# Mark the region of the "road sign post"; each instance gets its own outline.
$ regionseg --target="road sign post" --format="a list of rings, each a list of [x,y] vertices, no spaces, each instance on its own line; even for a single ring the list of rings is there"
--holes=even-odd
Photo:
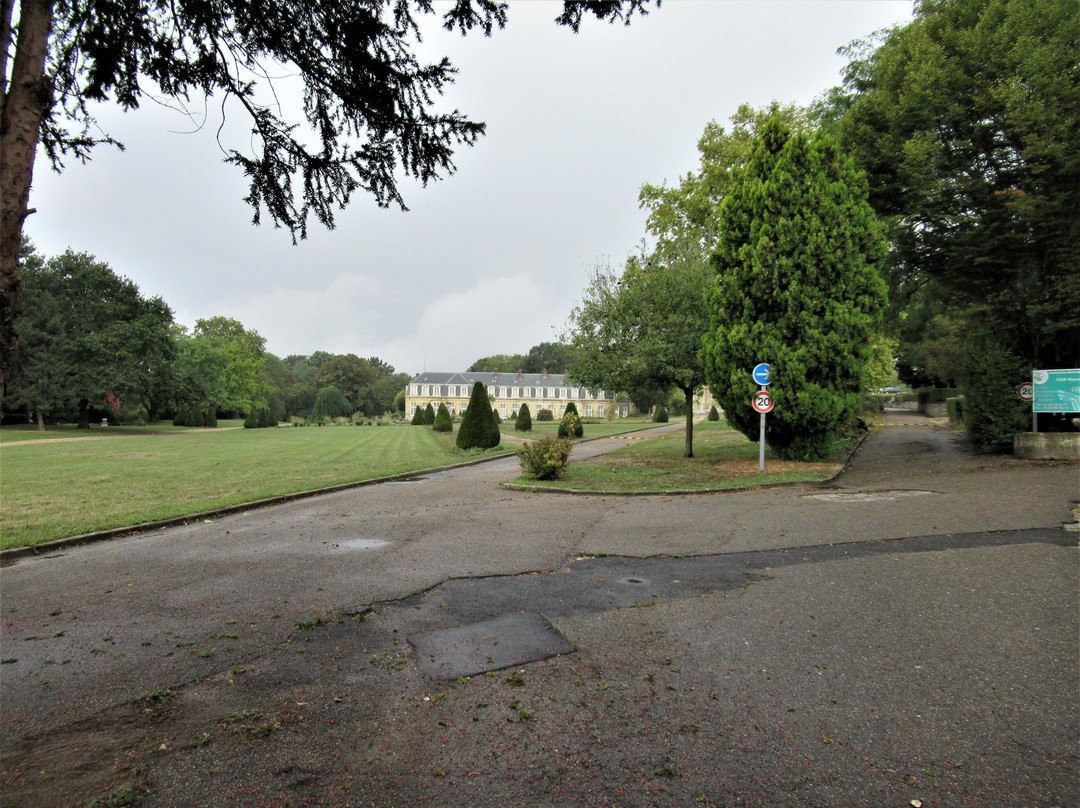
[[[752,406],[760,415],[759,448],[759,471],[764,471],[765,437],[766,414],[773,409],[774,404],[771,396],[765,387],[769,382],[770,365],[762,363],[755,367],[752,374],[755,381],[762,385],[761,390],[757,393],[752,401]]]

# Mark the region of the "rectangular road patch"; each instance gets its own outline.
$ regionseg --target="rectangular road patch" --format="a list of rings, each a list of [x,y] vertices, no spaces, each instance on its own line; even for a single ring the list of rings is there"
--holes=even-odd
[[[548,658],[555,655],[572,653],[576,647],[539,613],[523,611],[463,626],[429,632],[408,637],[408,641],[415,650],[419,667],[426,675],[441,679],[452,679],[511,667]]]

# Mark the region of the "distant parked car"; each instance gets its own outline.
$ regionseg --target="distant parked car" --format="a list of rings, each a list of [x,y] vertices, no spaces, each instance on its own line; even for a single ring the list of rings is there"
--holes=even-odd
[[[889,387],[885,389],[886,394],[895,395],[901,392],[898,387]]]

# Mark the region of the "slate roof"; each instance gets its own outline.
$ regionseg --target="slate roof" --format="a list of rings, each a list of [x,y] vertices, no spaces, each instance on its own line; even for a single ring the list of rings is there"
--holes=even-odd
[[[564,374],[550,373],[546,374],[540,373],[496,372],[447,372],[425,371],[412,378],[408,384],[435,385],[467,385],[471,388],[474,383],[478,381],[489,387],[493,385],[523,387],[569,387],[575,391],[572,396],[579,399],[585,397],[586,387],[573,385],[567,381]]]

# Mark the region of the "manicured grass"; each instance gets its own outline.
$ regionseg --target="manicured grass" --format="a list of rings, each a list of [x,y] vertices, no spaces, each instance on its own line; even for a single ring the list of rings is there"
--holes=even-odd
[[[609,421],[583,419],[584,439],[589,439],[645,429],[661,425],[653,423],[649,417],[643,416],[633,416]],[[559,421],[537,421],[534,416],[532,423],[532,430],[528,432],[517,432],[514,427],[514,420],[504,421],[500,427],[503,435],[513,438],[518,438],[529,441],[538,439],[544,435],[554,435],[558,433]]]
[[[28,546],[71,535],[185,515],[273,496],[450,464],[473,457],[506,453],[516,448],[508,443],[484,453],[459,453],[448,439],[424,428],[405,426],[334,426],[309,428],[187,430],[187,434],[144,434],[97,440],[50,440],[40,443],[10,442],[0,447],[0,499],[0,548]],[[64,437],[76,437],[80,434],[73,430]],[[100,428],[95,437],[112,428]]]
[[[512,481],[517,484],[593,491],[627,492],[718,489],[782,482],[809,482],[825,479],[833,473],[833,463],[804,463],[778,460],[766,451],[765,472],[758,472],[759,447],[740,433],[732,430],[723,421],[697,423],[694,428],[694,458],[682,458],[686,436],[681,430],[630,444],[614,452],[575,463],[572,455],[563,477],[549,481],[539,481],[524,476]]]
[[[177,434],[194,431],[188,427],[178,427],[167,421],[162,421],[146,425],[126,425],[102,427],[98,424],[92,424],[90,429],[79,430],[73,423],[56,426],[48,426],[43,430],[38,430],[36,424],[7,425],[0,429],[0,444],[29,441],[81,438],[112,438],[124,436],[141,435]],[[217,429],[225,429],[243,427],[243,418],[232,420],[219,420]]]

